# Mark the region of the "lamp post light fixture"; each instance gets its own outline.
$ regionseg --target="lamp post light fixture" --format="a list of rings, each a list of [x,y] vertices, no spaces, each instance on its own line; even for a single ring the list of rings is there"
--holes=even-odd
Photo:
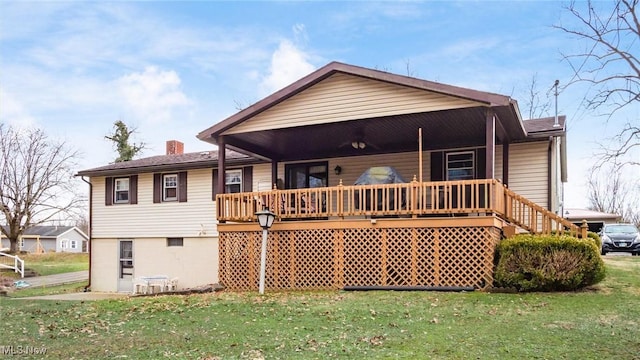
[[[267,243],[268,230],[272,226],[275,219],[275,214],[268,209],[264,209],[255,213],[258,219],[259,224],[263,230],[262,233],[261,263],[260,271],[259,288],[259,293],[262,294],[264,293],[265,279],[266,265]]]

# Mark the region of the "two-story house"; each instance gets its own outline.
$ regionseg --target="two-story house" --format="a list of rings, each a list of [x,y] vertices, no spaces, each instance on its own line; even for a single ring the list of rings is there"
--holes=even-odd
[[[167,154],[80,171],[77,175],[89,178],[91,186],[91,289],[99,291],[130,291],[134,277],[161,274],[179,278],[179,287],[184,288],[219,282],[231,289],[257,289],[260,228],[256,225],[254,212],[267,207],[279,216],[269,235],[268,288],[340,288],[350,286],[455,286],[483,288],[491,282],[494,245],[505,235],[518,231],[545,232],[567,229],[577,233],[577,227],[558,216],[566,172],[565,116],[523,120],[516,101],[509,97],[333,62],[200,133],[197,137],[218,146],[217,151],[184,154],[181,142],[168,141]],[[392,167],[405,183],[353,185],[364,171]]]

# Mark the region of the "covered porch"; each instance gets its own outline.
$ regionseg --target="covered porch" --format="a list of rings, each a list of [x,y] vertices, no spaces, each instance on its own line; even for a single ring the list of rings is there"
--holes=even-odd
[[[523,122],[516,101],[507,96],[467,89],[340,63],[331,63],[322,68],[200,133],[197,137],[218,146],[218,166],[215,171],[216,206],[220,244],[220,276],[222,284],[233,289],[256,288],[259,228],[255,222],[255,211],[269,208],[279,219],[271,231],[267,270],[273,278],[266,288],[339,288],[347,286],[450,286],[485,288],[491,285],[495,244],[503,237],[522,231],[546,233],[568,231],[578,235],[582,230],[549,210],[558,206],[558,183],[566,176],[563,151],[564,117]],[[393,166],[395,160],[406,158],[409,153],[416,164],[407,166],[408,181],[396,184],[354,185],[355,173],[344,184],[335,159],[363,159],[358,163],[370,166]],[[228,193],[226,149],[250,155],[270,165],[268,188],[254,189],[246,186],[236,193]],[[544,205],[526,199],[511,189],[510,182],[517,175],[520,189],[535,188],[542,198]],[[537,144],[530,157],[538,157],[540,171],[531,176],[526,173],[529,147],[522,144]],[[513,147],[520,147],[518,174],[512,165]],[[384,164],[375,161],[386,156]]]

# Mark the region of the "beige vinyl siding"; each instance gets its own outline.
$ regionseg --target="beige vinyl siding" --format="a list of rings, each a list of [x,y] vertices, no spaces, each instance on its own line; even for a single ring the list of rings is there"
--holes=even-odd
[[[511,144],[509,148],[509,160],[510,164],[509,181],[509,188],[519,194],[545,208],[548,208],[548,143],[545,141],[538,142],[515,144]]]
[[[374,117],[444,110],[448,109],[481,106],[480,103],[417,89],[340,73],[337,73],[306,90],[259,114],[227,131],[225,134],[241,133],[255,131],[337,122]]]
[[[271,174],[271,163],[268,164],[259,164],[253,166],[253,182],[252,186],[254,191],[265,191],[273,189]]]
[[[211,169],[188,170],[187,181],[187,202],[173,202],[153,203],[153,173],[140,174],[138,178],[138,204],[116,204],[109,206],[105,206],[105,178],[92,178],[93,190],[93,209],[92,238],[117,238],[209,236],[217,235],[215,205],[212,199],[212,173]]]

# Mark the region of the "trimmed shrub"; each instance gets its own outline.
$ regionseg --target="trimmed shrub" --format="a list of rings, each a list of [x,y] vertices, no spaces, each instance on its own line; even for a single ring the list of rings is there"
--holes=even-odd
[[[497,264],[494,276],[495,286],[505,288],[514,288],[519,291],[569,291],[579,289],[600,282],[605,277],[605,266],[600,254],[600,248],[593,241],[580,239],[564,235],[558,237],[538,235],[523,234],[503,241],[497,246]]]
[[[587,238],[593,240],[595,245],[600,249],[602,244],[600,236],[597,233],[589,231],[588,233],[587,231]]]

